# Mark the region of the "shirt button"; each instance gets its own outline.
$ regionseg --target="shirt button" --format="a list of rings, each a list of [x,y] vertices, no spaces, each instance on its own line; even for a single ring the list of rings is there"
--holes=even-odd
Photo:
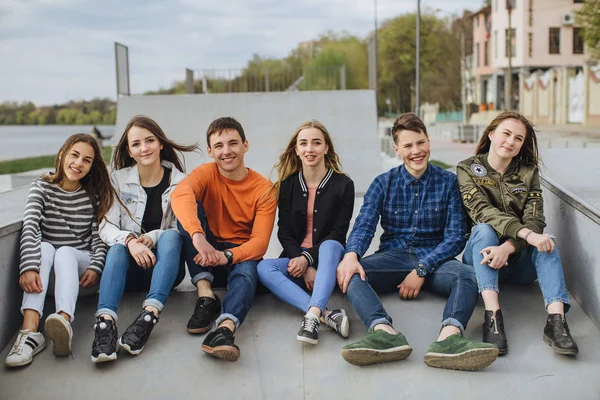
[[[316,228],[312,231],[316,232],[318,230]]]
[[[320,191],[317,191],[316,194],[320,194]]]
[[[318,210],[316,209],[315,208],[314,213],[317,213]]]
[[[417,194],[416,192],[415,196],[419,196],[418,192]]]
[[[419,213],[418,212],[418,210],[415,210],[415,214]]]
[[[306,197],[308,195],[305,193],[304,192],[303,197]]]

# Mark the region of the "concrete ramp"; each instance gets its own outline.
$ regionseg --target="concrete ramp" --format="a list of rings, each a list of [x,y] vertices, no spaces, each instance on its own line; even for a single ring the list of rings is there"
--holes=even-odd
[[[340,155],[344,171],[354,180],[357,193],[365,192],[373,178],[381,172],[380,148],[377,138],[377,122],[374,90],[357,90],[353,91],[325,91],[181,95],[120,97],[118,104],[118,117],[113,143],[118,140],[129,119],[136,114],[144,114],[156,120],[170,138],[178,142],[187,144],[199,142],[204,154],[186,154],[186,164],[188,172],[201,163],[210,160],[206,154],[206,130],[211,121],[219,117],[228,116],[234,117],[242,124],[251,148],[246,156],[246,165],[269,177],[274,166],[296,128],[303,122],[312,119],[317,119],[326,126],[333,138],[336,152]]]

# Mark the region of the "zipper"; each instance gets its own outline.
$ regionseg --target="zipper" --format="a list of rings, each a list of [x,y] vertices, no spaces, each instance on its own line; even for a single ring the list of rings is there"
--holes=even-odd
[[[499,187],[500,191],[500,195],[502,202],[503,208],[503,212],[507,212],[506,206],[505,199],[503,191],[504,188],[503,185],[502,175],[500,173]]]
[[[497,334],[499,333],[497,326],[497,321],[495,317],[493,317],[494,329],[494,333]]]

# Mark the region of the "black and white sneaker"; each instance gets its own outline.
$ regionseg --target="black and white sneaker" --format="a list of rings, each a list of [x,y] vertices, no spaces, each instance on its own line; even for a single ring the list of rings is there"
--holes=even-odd
[[[32,332],[28,330],[20,330],[16,340],[5,361],[6,365],[9,367],[17,367],[26,365],[32,362],[34,356],[46,348],[46,341],[42,333],[36,332]]]
[[[153,312],[147,310],[143,310],[136,319],[125,331],[119,340],[119,346],[132,355],[137,355],[141,353],[155,325],[158,321],[158,317],[155,316]]]
[[[231,361],[232,362],[237,361],[240,355],[240,350],[238,346],[234,344],[234,337],[233,332],[226,327],[220,327],[207,335],[202,344],[202,350],[213,357],[227,361]]]
[[[215,298],[209,297],[200,297],[197,299],[194,311],[187,324],[187,329],[189,333],[203,333],[208,331],[214,321],[218,318],[221,313],[221,302],[218,296],[214,294]]]
[[[331,310],[324,319],[325,324],[330,328],[345,338],[349,337],[349,320],[344,309],[337,309],[335,310]]]
[[[303,317],[301,325],[297,335],[297,340],[308,343],[313,344],[318,344],[318,336],[319,331],[320,321],[318,317],[307,314]]]
[[[95,325],[94,326],[94,332],[95,334],[92,349],[91,361],[94,363],[112,361],[117,359],[117,341],[118,335],[116,325],[114,321],[103,317],[98,317]]]

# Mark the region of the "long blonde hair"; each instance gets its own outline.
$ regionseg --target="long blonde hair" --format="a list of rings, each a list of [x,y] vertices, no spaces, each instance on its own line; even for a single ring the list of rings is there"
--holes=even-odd
[[[278,193],[282,181],[302,169],[302,163],[295,150],[299,133],[304,129],[313,128],[320,130],[323,136],[325,143],[328,147],[328,152],[324,155],[324,160],[326,168],[331,169],[338,173],[342,173],[341,163],[338,155],[335,151],[333,143],[330,134],[323,124],[316,120],[311,120],[301,124],[295,131],[290,140],[284,152],[280,155],[279,160],[275,165],[273,169],[277,171],[278,178],[272,187],[271,192]]]

